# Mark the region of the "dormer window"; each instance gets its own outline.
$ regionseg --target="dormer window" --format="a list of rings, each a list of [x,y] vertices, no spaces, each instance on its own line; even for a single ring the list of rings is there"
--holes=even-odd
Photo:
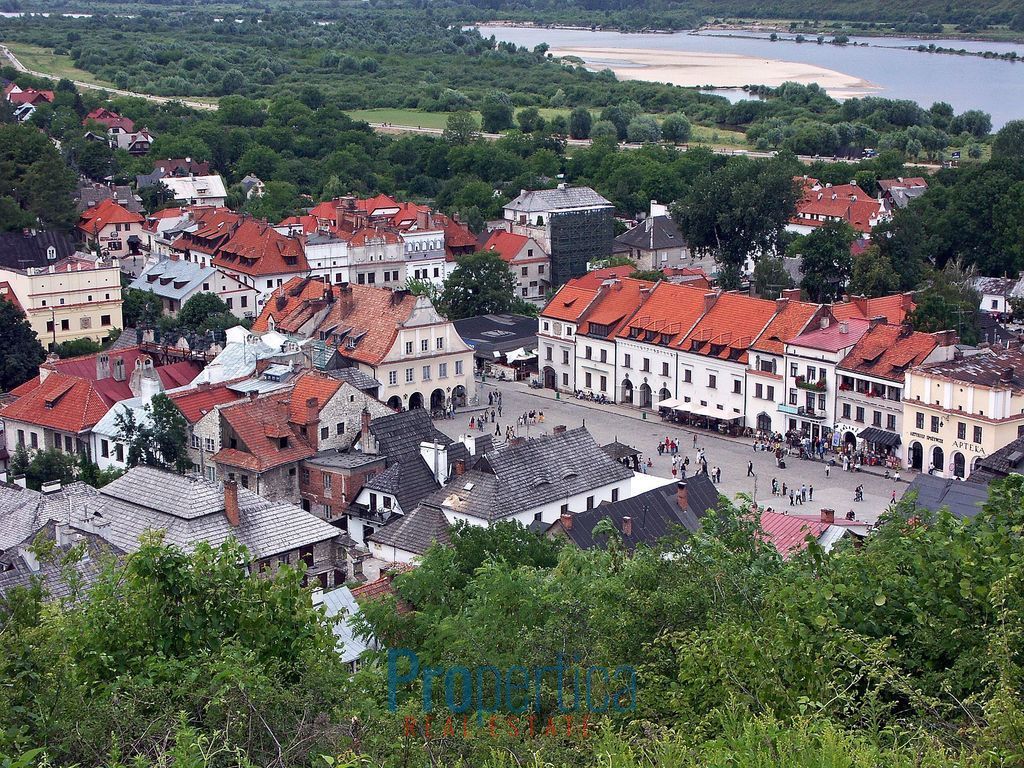
[[[283,436],[278,439],[278,446],[280,449],[284,449],[288,448],[289,440],[287,436]]]
[[[56,248],[53,246],[48,246],[46,254],[48,260],[55,260],[57,256]]]

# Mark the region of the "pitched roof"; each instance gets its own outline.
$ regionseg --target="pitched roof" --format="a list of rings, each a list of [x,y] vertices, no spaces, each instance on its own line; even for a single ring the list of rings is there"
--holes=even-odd
[[[868,330],[840,363],[838,368],[902,383],[905,370],[923,363],[940,343],[936,335],[913,331],[910,327],[884,324],[878,324]]]
[[[748,349],[764,330],[777,311],[777,302],[753,298],[744,294],[723,293],[696,323],[687,335],[675,343],[690,352],[721,359],[746,362]]]
[[[290,398],[287,393],[277,393],[253,400],[240,401],[222,408],[220,416],[238,437],[241,444],[237,448],[225,447],[212,457],[215,462],[256,472],[264,472],[276,467],[296,462],[314,455],[314,450],[292,427],[289,421]]]
[[[395,591],[393,583],[393,576],[412,570],[412,566],[400,563],[395,563],[390,566],[387,572],[382,572],[381,576],[377,579],[352,588],[351,593],[358,602],[375,601],[388,596],[395,596]],[[406,613],[412,608],[401,600],[397,606],[398,613]]]
[[[59,230],[25,230],[23,231],[0,232],[0,267],[23,270],[32,267],[45,267],[71,256],[76,252],[76,244],[70,234]],[[54,248],[54,259],[49,259],[48,253],[49,248]]]
[[[698,287],[660,282],[655,285],[653,290],[641,308],[617,334],[617,338],[633,338],[663,345],[672,345],[678,343],[704,314],[706,305],[706,292]]]
[[[406,322],[417,307],[430,306],[429,298],[416,296],[407,291],[350,284],[346,286],[333,286],[331,294],[335,298],[328,311],[327,315],[319,324],[320,332],[330,334],[329,346],[333,346],[340,357],[369,365],[379,365],[394,346],[400,327]]]
[[[563,285],[556,293],[540,313],[542,317],[565,321],[574,322],[578,321],[584,313],[597,292],[597,286],[585,286],[578,282],[579,278],[573,278]]]
[[[493,231],[480,250],[495,253],[505,262],[512,262],[526,246],[530,238],[502,230]],[[541,258],[547,254],[540,253]]]
[[[273,328],[282,333],[297,333],[315,316],[329,307],[329,299],[333,298],[332,288],[319,279],[295,277],[274,291],[252,326],[253,332],[260,333],[270,330],[270,321],[273,317]]]
[[[444,514],[439,508],[421,503],[407,513],[390,522],[370,535],[367,540],[385,547],[390,547],[419,555],[424,554],[435,543],[446,544],[450,543],[449,524]]]
[[[817,180],[809,179],[804,182],[802,198],[796,204],[796,215],[791,219],[791,223],[809,226],[823,226],[826,222],[821,219],[844,219],[856,230],[863,233],[869,233],[883,211],[881,203],[871,197],[856,184],[828,185],[821,187]],[[795,181],[803,181],[799,176]]]
[[[297,239],[280,234],[264,221],[259,221],[245,216],[233,230],[229,238],[220,247],[213,260],[214,266],[223,267],[253,276],[261,276],[288,273],[307,272],[309,268],[301,245]]]
[[[894,188],[906,187],[905,188],[921,187],[928,188],[927,180],[922,177],[902,177],[904,178],[886,179],[878,180],[877,183],[880,189],[887,192]]]
[[[764,540],[771,543],[783,558],[787,559],[806,549],[808,545],[808,537],[817,540],[829,529],[830,525],[819,520],[809,520],[774,512],[762,511],[760,517],[760,522]]]
[[[196,263],[188,261],[166,259],[146,268],[132,282],[129,287],[138,290],[150,291],[160,297],[180,301],[188,297],[217,274],[217,270],[211,266],[203,267]]]
[[[870,320],[880,317],[884,317],[887,323],[899,325],[905,321],[908,314],[913,311],[916,305],[910,292],[874,298],[858,297],[851,297],[846,301],[834,304],[830,308],[833,316],[838,320],[845,320],[855,318]]]
[[[82,433],[94,426],[118,399],[105,394],[90,380],[51,371],[40,384],[38,377],[15,389],[16,400],[0,410],[0,418],[40,425],[65,432]]]
[[[968,482],[987,482],[997,478],[1001,478],[1013,473],[1024,474],[1024,435],[981,459],[978,465],[968,478]]]
[[[113,200],[108,198],[101,201],[94,206],[82,212],[79,223],[79,229],[88,234],[92,234],[101,230],[105,227],[112,224],[129,224],[136,223],[141,224],[145,221],[143,217],[126,209]]]
[[[306,423],[306,404],[309,399],[316,398],[318,403],[317,408],[317,414],[338,391],[342,385],[340,381],[316,371],[306,371],[296,379],[289,402],[288,418],[291,422],[299,424]]]
[[[632,248],[642,250],[660,250],[684,247],[688,244],[671,216],[654,216],[648,217],[626,232],[615,238],[615,242]]]
[[[780,355],[784,353],[784,342],[802,332],[818,310],[818,305],[797,301],[788,301],[781,305],[779,310],[751,345],[751,349]]]
[[[55,97],[54,92],[49,90],[37,90],[32,88],[28,88],[16,92],[12,91],[7,94],[8,101],[14,105],[35,104],[43,101],[52,103]]]
[[[83,504],[96,493],[96,489],[77,481],[62,486],[59,491],[43,493],[12,484],[0,483],[0,553],[18,545],[50,521],[66,523],[71,509]]]
[[[946,507],[953,516],[962,519],[970,519],[976,516],[988,499],[989,491],[987,484],[982,482],[964,482],[955,478],[946,478],[922,473],[913,479],[904,494],[917,493],[916,506],[936,513]]]
[[[632,478],[633,472],[608,456],[583,427],[503,446],[487,451],[478,461],[475,469],[453,478],[442,488],[427,498],[427,502],[453,512],[490,521],[503,519],[532,510],[549,503]]]
[[[239,399],[240,395],[228,388],[227,382],[211,386],[204,385],[194,388],[171,393],[168,395],[190,424],[195,424],[217,406],[233,402]]]
[[[1024,391],[1024,350],[991,347],[982,350],[977,354],[942,362],[926,363],[913,370],[920,375],[967,383],[977,386],[1018,391]]]
[[[606,199],[589,187],[571,187],[564,184],[554,189],[532,190],[522,190],[519,196],[504,206],[517,211],[528,213],[539,212],[551,212],[561,210],[571,210],[583,208],[605,207],[609,208],[613,207],[611,202]]]
[[[829,352],[837,352],[848,347],[853,347],[867,331],[871,323],[867,320],[854,318],[847,320],[832,322],[825,328],[817,328],[809,330],[785,341],[788,344]]]
[[[89,112],[83,120],[83,125],[89,121],[93,121],[102,125],[108,129],[117,128],[129,132],[134,131],[134,121],[117,113],[102,107],[99,107]]]
[[[600,330],[606,338],[613,338],[623,326],[642,306],[644,302],[651,293],[653,287],[651,283],[629,278],[610,280],[602,284],[581,320],[579,334],[597,334]]]

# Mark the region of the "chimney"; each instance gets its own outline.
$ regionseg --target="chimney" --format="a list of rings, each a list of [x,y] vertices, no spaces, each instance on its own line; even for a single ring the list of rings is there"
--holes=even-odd
[[[719,293],[715,292],[714,292],[704,294],[704,312],[707,312],[711,310],[717,301]]]
[[[776,299],[776,312],[780,312],[784,310],[787,306],[789,302],[789,298],[781,296]]]
[[[552,434],[555,435],[564,434],[567,430],[566,425],[557,425],[553,427]]]
[[[573,522],[572,515],[567,513],[563,513],[560,517],[561,524],[563,529],[567,531],[572,529],[572,524]]]
[[[688,491],[686,482],[681,481],[676,483],[676,496],[677,504],[681,511],[688,511]]]
[[[240,512],[238,498],[238,489],[237,482],[233,480],[225,480],[223,484],[224,488],[224,492],[225,516],[229,523],[233,527],[238,527],[240,523]]]
[[[255,401],[258,399],[259,393],[257,390],[252,390],[248,392],[248,397],[250,401]]]
[[[51,352],[46,358],[43,364],[39,368],[39,377],[40,383],[44,382],[50,373],[54,372],[54,370],[51,366],[59,359],[57,355]]]
[[[791,301],[799,301],[801,298],[801,289],[797,288],[791,288],[785,289],[781,292],[781,297],[785,298]]]
[[[622,520],[622,531],[624,537],[632,537],[632,518],[629,516],[624,516]]]
[[[372,438],[370,432],[370,428],[371,416],[369,411],[364,408],[361,414],[361,437],[360,439],[362,452],[365,454],[375,453],[371,444]]]
[[[27,488],[27,479],[25,475],[18,475],[11,478],[13,484],[20,487],[24,489]]]
[[[1002,370],[1000,377],[1000,381],[1006,383],[1012,382],[1015,371],[1013,367],[1007,367]]]
[[[466,468],[466,463],[464,459],[458,459],[455,463],[454,473],[456,477],[462,476],[465,472]]]
[[[828,316],[822,316],[819,321],[820,327],[823,330],[828,328],[830,324],[830,320]]]
[[[313,424],[319,422],[319,401],[317,397],[309,397],[306,401],[306,424]]]
[[[842,334],[848,334],[848,323],[845,321],[841,321],[839,324],[839,332]]]
[[[820,511],[820,522],[830,525],[835,523],[835,511],[832,509],[828,509],[822,508]]]
[[[41,484],[40,491],[45,495],[51,494],[61,490],[62,484],[60,480],[53,480]]]

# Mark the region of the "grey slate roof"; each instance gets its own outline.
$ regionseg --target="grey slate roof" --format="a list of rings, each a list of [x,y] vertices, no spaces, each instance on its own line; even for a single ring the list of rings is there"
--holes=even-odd
[[[455,328],[459,335],[474,351],[477,356],[494,359],[494,353],[504,354],[522,347],[535,349],[537,345],[537,318],[520,315],[505,313],[477,316],[454,321]]]
[[[377,530],[368,537],[368,541],[419,555],[423,554],[435,543],[450,544],[449,524],[444,514],[439,508],[426,504],[420,504],[411,511]]]
[[[655,216],[644,219],[631,229],[615,238],[615,243],[639,250],[659,250],[683,247],[687,244],[685,239],[673,219],[669,216]]]
[[[363,454],[358,452],[341,453],[327,449],[304,461],[304,463],[314,466],[337,469],[355,469],[381,460],[383,457]]]
[[[140,465],[103,488],[87,506],[72,513],[71,526],[79,530],[96,533],[126,552],[137,550],[140,536],[149,531],[163,531],[165,542],[190,550],[202,541],[216,547],[233,536],[246,547],[254,559],[260,559],[338,537],[339,530],[311,514],[289,503],[270,501],[239,487],[240,523],[237,528],[230,525],[224,513],[223,486],[194,475],[183,476]]]
[[[570,210],[584,208],[604,207],[611,208],[613,204],[589,187],[577,187],[565,186],[560,188],[539,190],[522,190],[520,195],[504,206],[522,213],[541,213],[562,210]]]
[[[372,647],[376,647],[375,643],[370,643],[355,633],[351,618],[361,610],[351,592],[346,586],[324,593],[319,599],[319,603],[324,607],[326,616],[334,621],[332,629],[336,639],[337,651],[344,663],[352,663],[358,660],[362,653]]]
[[[630,458],[634,456],[638,456],[641,452],[637,449],[616,440],[611,443],[602,446],[602,450],[610,457],[615,460],[620,462],[625,458]]]
[[[0,552],[16,546],[51,521],[67,523],[72,509],[78,507],[97,495],[97,490],[80,482],[75,482],[63,487],[58,491],[46,494],[8,484],[0,484]]]
[[[967,519],[975,517],[988,497],[988,486],[983,483],[964,482],[956,479],[949,479],[927,474],[921,474],[912,481],[905,494],[917,492],[917,506],[935,513],[946,506],[956,518]]]
[[[164,299],[183,300],[202,287],[203,283],[211,280],[216,274],[216,269],[212,267],[203,267],[192,262],[177,260],[165,260],[146,268],[129,286],[134,289],[149,291]]]
[[[401,479],[401,463],[396,462],[392,464],[384,471],[369,479],[363,486],[369,489],[393,495],[398,495]]]
[[[26,234],[21,231],[0,232],[0,267],[22,270],[32,267],[46,267],[70,256],[76,252],[76,244],[70,234],[55,230],[44,230]],[[51,246],[55,251],[55,259],[47,258],[47,251]]]
[[[355,367],[324,371],[328,376],[344,383],[348,383],[361,391],[375,394],[381,385],[379,381]]]
[[[994,480],[1003,478],[1011,474],[1024,474],[1024,437],[1020,437],[982,459],[979,465],[968,478],[968,482],[979,483],[988,483]]]
[[[453,479],[444,487],[429,497],[427,503],[491,522],[528,511],[556,500],[578,494],[633,477],[631,471],[605,453],[585,428],[581,427],[561,433],[501,446],[485,453],[478,461],[475,469]]]

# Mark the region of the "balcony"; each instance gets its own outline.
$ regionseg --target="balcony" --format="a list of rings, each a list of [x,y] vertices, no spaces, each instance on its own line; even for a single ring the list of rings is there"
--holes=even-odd
[[[808,419],[818,421],[824,420],[827,416],[826,412],[822,410],[810,408],[803,406],[797,406],[785,404],[778,404],[778,411],[788,415],[797,416]]]
[[[826,380],[823,378],[809,383],[804,376],[796,376],[796,386],[801,389],[816,392],[825,392],[827,385]]]

